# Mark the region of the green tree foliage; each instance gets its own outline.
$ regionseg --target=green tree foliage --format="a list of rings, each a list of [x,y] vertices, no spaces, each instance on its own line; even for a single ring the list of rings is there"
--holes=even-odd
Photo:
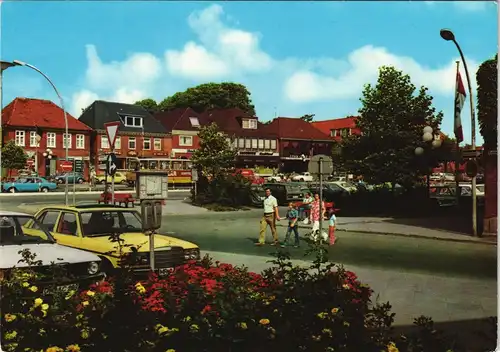
[[[422,87],[417,91],[409,76],[393,67],[381,67],[376,85],[366,84],[361,100],[362,107],[359,111],[360,116],[357,120],[357,126],[363,131],[361,136],[352,135],[342,141],[342,160],[346,169],[357,175],[363,175],[366,181],[377,184],[388,182],[402,184],[408,186],[412,185],[436,163],[436,153],[426,144],[422,142],[423,128],[428,124],[436,131],[442,120],[442,112],[437,113],[432,106],[432,97],[427,94],[427,87]],[[416,157],[414,151],[419,146],[425,148],[424,156]]]
[[[238,108],[255,117],[255,108],[251,100],[249,91],[244,85],[230,82],[222,83],[208,83],[199,85],[188,89],[182,92],[178,92],[162,101],[159,105],[160,110],[170,110],[176,108],[185,108],[189,107],[198,112],[202,112],[208,109],[212,109],[219,108],[223,109],[230,108]]]
[[[483,137],[486,149],[494,150],[497,146],[497,98],[497,63],[498,55],[496,55],[494,59],[487,60],[481,64],[476,74],[476,79],[478,87],[477,96],[477,101],[478,119],[480,127],[480,132]]]
[[[227,172],[229,170],[234,168],[236,155],[236,150],[232,149],[225,136],[219,131],[218,126],[214,123],[207,126],[203,126],[200,130],[198,134],[200,141],[199,147],[192,155],[191,160],[196,167],[203,172],[203,174],[211,178],[216,178]]]
[[[9,175],[12,170],[16,170],[23,169],[26,165],[27,160],[27,156],[23,148],[19,146],[18,147],[12,139],[2,147],[1,163],[3,168],[9,170]]]
[[[312,122],[315,116],[315,114],[306,114],[304,115],[299,118],[305,121],[310,123],[311,122]]]
[[[146,98],[148,99],[145,99],[135,102],[135,105],[141,106],[142,107],[148,111],[153,112],[155,112],[159,110],[158,104],[157,103],[154,99],[150,98]]]

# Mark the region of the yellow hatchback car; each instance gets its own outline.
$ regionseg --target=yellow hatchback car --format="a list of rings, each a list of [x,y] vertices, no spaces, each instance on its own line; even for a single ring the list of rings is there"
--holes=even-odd
[[[102,271],[109,273],[120,265],[120,254],[117,243],[110,240],[110,235],[119,233],[122,240],[122,253],[129,253],[137,250],[135,263],[133,269],[136,274],[147,273],[150,269],[149,237],[143,233],[141,216],[139,212],[133,209],[109,205],[79,205],[75,206],[48,206],[41,209],[34,216],[44,228],[52,233],[58,244],[91,252],[97,254],[102,260]],[[155,271],[160,275],[167,275],[174,267],[185,263],[190,260],[200,260],[200,250],[196,244],[172,237],[159,234],[154,237],[155,259]],[[32,230],[30,234],[43,236],[43,232]],[[28,222],[25,227],[29,228],[33,225]]]
[[[126,175],[120,172],[116,172],[114,176],[114,182],[117,184],[128,184],[127,178]],[[94,178],[96,183],[104,184],[106,181],[106,176],[104,175],[98,175]],[[112,182],[112,177],[108,175],[107,176],[107,183],[111,184]]]

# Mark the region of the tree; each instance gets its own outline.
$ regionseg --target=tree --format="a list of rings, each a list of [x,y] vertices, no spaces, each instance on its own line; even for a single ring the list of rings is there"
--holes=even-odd
[[[159,110],[158,104],[157,103],[154,99],[150,98],[146,98],[148,99],[145,99],[135,102],[135,105],[141,106],[142,107],[148,111],[153,112],[155,112]]]
[[[377,85],[366,84],[361,100],[362,107],[359,111],[360,117],[356,120],[357,126],[362,130],[362,135],[353,135],[343,140],[341,155],[345,168],[357,175],[363,175],[366,180],[375,184],[390,182],[394,185],[398,183],[408,186],[413,184],[437,162],[435,151],[422,142],[423,128],[428,124],[436,131],[442,120],[442,112],[437,113],[432,106],[432,97],[427,94],[427,87],[421,87],[416,94],[416,87],[412,84],[409,76],[393,67],[380,67]],[[414,149],[419,146],[426,149],[423,157],[415,157]]]
[[[22,169],[26,166],[27,160],[27,156],[23,148],[19,146],[18,147],[12,139],[2,147],[2,152],[1,159],[2,167],[9,170],[9,175],[12,170],[17,170]]]
[[[312,122],[315,116],[315,114],[306,114],[304,115],[299,118],[305,121],[310,123],[311,122]]]
[[[225,136],[219,131],[218,126],[214,123],[207,126],[203,126],[200,130],[198,134],[200,141],[199,148],[193,153],[191,158],[193,165],[205,175],[214,180],[234,167],[237,151],[231,148],[231,147]]]
[[[244,85],[230,82],[222,83],[208,83],[199,85],[188,89],[182,92],[178,92],[162,101],[159,105],[160,110],[170,110],[176,108],[187,108],[189,107],[198,112],[202,112],[208,109],[213,109],[218,108],[222,109],[233,108],[238,108],[255,117],[255,108],[251,100],[249,91]]]
[[[496,55],[494,59],[487,60],[481,64],[476,74],[476,80],[478,85],[477,96],[478,121],[479,121],[481,135],[483,136],[485,149],[494,150],[497,148],[497,98],[497,65],[498,55]]]

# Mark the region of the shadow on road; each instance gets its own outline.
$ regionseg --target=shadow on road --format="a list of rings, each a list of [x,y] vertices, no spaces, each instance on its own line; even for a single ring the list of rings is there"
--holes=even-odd
[[[382,221],[394,224],[411,226],[430,229],[433,230],[439,230],[461,234],[465,236],[471,236],[472,222],[469,217],[461,216],[447,216],[445,217],[436,217],[414,218],[401,218],[387,219]],[[478,230],[481,226],[478,226]]]

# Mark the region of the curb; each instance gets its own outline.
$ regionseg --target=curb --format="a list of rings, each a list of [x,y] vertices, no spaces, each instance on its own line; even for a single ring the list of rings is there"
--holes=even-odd
[[[48,192],[46,193],[42,192],[32,193],[28,192],[22,193],[24,192],[14,193],[0,193],[0,198],[19,197],[43,196],[60,196],[65,194],[65,192]],[[79,195],[99,195],[103,193],[103,191],[89,191],[71,192],[67,192],[70,196],[74,194]],[[191,190],[184,190],[178,189],[180,190],[170,190],[167,192],[178,193],[186,193]],[[122,191],[115,191],[115,194],[121,194],[134,193],[134,190],[126,191],[120,190]]]

